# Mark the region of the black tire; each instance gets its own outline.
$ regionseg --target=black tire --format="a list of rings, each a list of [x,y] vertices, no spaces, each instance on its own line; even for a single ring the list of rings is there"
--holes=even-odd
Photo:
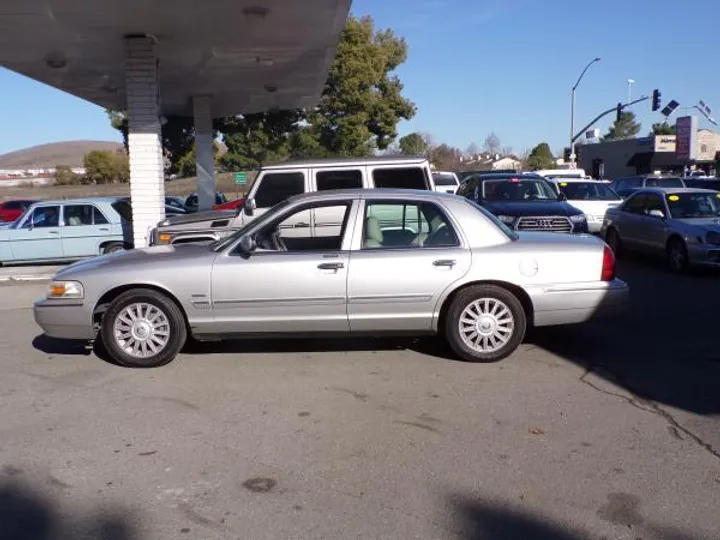
[[[120,251],[125,251],[125,245],[121,242],[113,242],[104,246],[102,250],[102,254],[109,254],[114,253]]]
[[[187,330],[183,314],[176,304],[165,295],[152,289],[138,288],[126,292],[118,296],[112,303],[103,317],[100,336],[104,346],[112,360],[122,366],[143,368],[158,367],[165,365],[172,361],[182,349],[187,339]],[[119,315],[127,308],[134,304],[148,305],[158,310],[164,317],[167,323],[162,325],[163,330],[156,331],[167,332],[167,342],[157,353],[141,357],[127,353],[116,338],[114,328]]]
[[[687,249],[683,241],[674,237],[668,243],[666,251],[668,266],[673,273],[680,274],[686,273],[689,268],[689,263]]]
[[[504,288],[493,285],[478,285],[467,288],[458,293],[452,301],[445,320],[444,331],[445,338],[452,349],[461,359],[472,362],[494,362],[505,358],[512,354],[520,345],[524,338],[527,327],[527,318],[522,304],[514,294]],[[476,302],[480,301],[483,306],[486,299],[489,305],[495,304],[507,308],[512,320],[512,328],[509,339],[497,349],[484,351],[473,348],[465,342],[460,327],[461,317],[464,311]],[[507,317],[503,316],[499,319],[489,319],[489,333],[495,327],[498,320],[503,321]],[[503,314],[502,308],[496,314]],[[482,348],[482,341],[477,345]],[[480,335],[479,331],[474,334]]]
[[[620,259],[623,254],[623,244],[621,239],[617,232],[614,228],[609,228],[606,234],[606,242],[615,255],[616,259]]]

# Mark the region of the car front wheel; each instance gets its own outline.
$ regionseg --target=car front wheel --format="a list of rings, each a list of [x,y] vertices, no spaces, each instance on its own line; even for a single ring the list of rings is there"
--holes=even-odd
[[[516,296],[506,289],[492,285],[480,285],[470,287],[458,293],[451,303],[445,323],[445,336],[454,352],[462,359],[473,362],[491,362],[500,360],[512,354],[521,344],[525,334],[527,324],[525,312],[522,305]]]
[[[687,249],[684,243],[678,239],[673,239],[668,243],[667,252],[668,264],[672,272],[679,274],[686,272],[688,268],[689,264]]]
[[[159,367],[172,361],[183,347],[187,338],[187,332],[184,317],[177,305],[165,295],[152,289],[135,289],[123,293],[114,300],[102,319],[101,337],[105,348],[112,360],[125,367]]]

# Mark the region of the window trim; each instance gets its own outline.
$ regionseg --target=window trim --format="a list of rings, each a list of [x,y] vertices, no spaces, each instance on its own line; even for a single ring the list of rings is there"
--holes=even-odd
[[[93,203],[85,202],[81,202],[77,203],[73,203],[63,204],[62,217],[62,227],[81,227],[110,225],[112,223],[108,219],[106,215]],[[83,207],[81,206],[89,207],[92,209],[91,213],[92,223],[90,224],[70,225],[65,223],[65,212],[68,207]],[[95,223],[95,211],[101,214],[105,221],[104,223]]]
[[[247,234],[254,236],[267,227],[274,223],[278,224],[294,214],[308,210],[312,211],[317,208],[323,208],[337,206],[346,206],[347,208],[341,231],[341,242],[339,250],[312,250],[290,251],[254,251],[249,255],[239,250],[240,237],[223,251],[226,256],[248,258],[272,255],[293,256],[309,254],[332,254],[350,251],[350,244],[354,235],[354,230],[358,205],[358,198],[336,200],[330,199],[319,204],[315,202],[310,202],[290,207],[274,219],[248,230]]]
[[[39,227],[48,229],[55,228],[59,228],[63,226],[63,204],[59,203],[48,203],[35,206],[30,212],[30,208],[26,211],[25,216],[22,222],[17,228],[17,230],[31,230],[27,228],[24,226],[34,213],[34,212],[42,208],[46,208],[55,207],[58,209],[58,225],[55,227]],[[33,230],[37,227],[33,226]]]
[[[431,173],[429,179],[427,167],[423,164],[417,163],[404,163],[402,164],[391,164],[373,165],[367,167],[367,177],[368,187],[374,189],[407,189],[405,188],[378,188],[375,183],[375,179],[374,175],[375,171],[380,170],[384,171],[387,170],[415,168],[421,169],[425,185],[422,189],[424,191],[429,191],[434,189],[435,185]]]
[[[341,172],[350,171],[356,171],[360,173],[360,186],[349,188],[334,188],[337,189],[364,189],[368,184],[367,167],[360,165],[353,167],[331,167],[313,168],[310,172],[311,184],[310,191],[320,193],[324,191],[330,191],[325,189],[321,190],[318,186],[318,174],[323,173]]]
[[[444,206],[437,202],[419,199],[403,198],[375,198],[371,199],[363,199],[361,204],[358,209],[357,222],[355,234],[353,240],[352,251],[367,253],[381,253],[403,251],[411,251],[415,252],[421,249],[421,252],[464,248],[466,243],[460,227]],[[434,206],[441,214],[448,225],[452,227],[458,242],[453,246],[396,246],[377,248],[363,248],[365,232],[365,217],[368,206],[377,204],[396,205],[414,205],[419,207],[424,204],[429,204]]]

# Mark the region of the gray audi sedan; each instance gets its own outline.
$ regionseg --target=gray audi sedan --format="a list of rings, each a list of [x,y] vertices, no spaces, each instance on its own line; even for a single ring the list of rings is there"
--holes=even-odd
[[[521,344],[527,327],[579,323],[596,316],[615,316],[625,309],[629,287],[615,276],[615,258],[605,242],[593,236],[514,232],[487,211],[467,199],[437,192],[384,189],[324,191],[290,198],[222,240],[210,245],[159,246],[123,252],[74,264],[56,273],[45,298],[34,305],[35,319],[49,337],[93,341],[98,339],[114,361],[129,367],[161,366],[176,358],[189,335],[201,341],[245,337],[308,337],[334,335],[441,334],[462,360],[488,362],[505,358]]]
[[[666,258],[669,268],[676,273],[684,272],[691,266],[720,267],[720,193],[712,190],[685,188],[646,188],[634,192],[622,205],[608,209],[605,216],[601,233],[618,257],[628,250]]]

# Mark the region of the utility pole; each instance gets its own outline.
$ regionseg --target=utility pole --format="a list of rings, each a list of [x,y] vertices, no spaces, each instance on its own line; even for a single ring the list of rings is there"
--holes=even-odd
[[[570,142],[570,160],[571,164],[575,164],[575,140],[574,136],[575,128],[574,119],[576,96],[576,90],[586,72],[592,64],[600,61],[601,57],[596,57],[587,64],[581,73],[576,83],[572,88],[571,97],[571,119]]]

